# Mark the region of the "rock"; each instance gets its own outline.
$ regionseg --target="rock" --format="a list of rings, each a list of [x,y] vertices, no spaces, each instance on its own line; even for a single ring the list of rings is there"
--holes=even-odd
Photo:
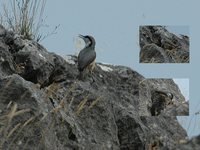
[[[15,65],[12,54],[9,52],[9,48],[8,45],[5,44],[3,39],[0,39],[0,80],[3,77],[10,75],[14,73],[15,73],[15,69],[14,67]]]
[[[193,139],[188,140],[180,141],[180,146],[179,144],[176,148],[176,150],[199,150],[200,144],[200,135],[198,136],[191,138]]]
[[[27,41],[22,39],[23,38],[18,35],[15,35],[14,38],[13,46],[16,52],[17,51],[18,51],[22,49],[22,47],[23,49]]]
[[[33,149],[37,148],[38,149],[59,149],[63,146],[58,147],[60,143],[56,139],[56,129],[51,130],[47,129],[53,127],[53,125],[47,125],[51,123],[41,117],[48,115],[48,111],[53,109],[52,104],[48,101],[45,102],[46,99],[42,92],[38,86],[28,81],[26,81],[18,75],[13,75],[9,76],[0,80],[0,107],[3,111],[3,116],[7,114],[7,116],[1,118],[1,123],[3,122],[1,129],[7,128],[0,133],[2,139],[0,140],[2,145],[0,145],[1,149],[12,149],[17,147],[20,149],[24,148]],[[18,125],[14,133],[10,135],[10,131]],[[9,135],[8,141],[4,141],[3,141],[7,135]],[[44,141],[41,141],[43,136],[45,136]],[[13,144],[9,142],[13,140],[14,142]],[[47,116],[49,117],[53,120],[52,116]],[[20,142],[22,144],[16,144]],[[50,136],[54,134],[55,136]],[[26,142],[26,146],[24,145]],[[7,113],[10,112],[10,114]]]
[[[140,30],[140,49],[141,47],[140,54],[140,63],[189,63],[189,38],[188,36],[180,35],[180,37],[166,30],[165,27],[161,26],[141,26],[139,30]]]
[[[139,96],[140,100],[139,103],[140,115],[143,116],[151,116],[151,115],[155,116],[159,115],[170,116],[184,116],[189,115],[189,105],[186,101],[184,97],[181,93],[178,87],[174,82],[172,79],[144,79],[141,83],[140,81],[139,90]]]
[[[41,101],[36,102],[36,98],[38,100],[42,97],[36,97],[42,93],[37,90],[35,90],[36,85],[33,84],[33,83],[25,81],[23,78],[18,75],[14,74],[10,76],[8,76],[6,77],[1,80],[0,81],[0,94],[1,104],[9,104],[10,101],[18,103],[18,107],[23,106],[22,108],[33,108],[35,111],[38,110],[38,105],[40,102]],[[5,107],[4,110],[6,109]]]
[[[182,102],[184,98],[177,87],[172,80],[149,80],[148,85],[152,87],[149,90],[146,85],[143,87],[144,91],[139,93],[141,83],[146,79],[141,75],[135,71],[127,67],[97,63],[95,70],[92,74],[86,73],[83,80],[78,80],[77,57],[72,56],[66,60],[59,56],[53,53],[49,53],[45,48],[36,42],[27,40],[15,35],[9,34],[10,42],[5,42],[8,37],[4,36],[0,42],[1,46],[0,53],[0,60],[7,61],[7,65],[3,65],[3,61],[0,61],[0,137],[0,149],[46,149],[50,150],[81,149],[112,149],[116,150],[121,149],[148,149],[156,147],[161,148],[166,147],[170,149],[176,148],[178,141],[187,139],[187,133],[178,122],[175,116],[164,114],[167,109],[161,112],[162,115],[151,117],[151,112],[149,111],[152,106],[151,97],[151,92],[153,89],[172,93],[177,102]],[[169,109],[177,109],[177,107],[173,108]]]
[[[146,44],[141,50],[140,56],[140,60],[145,60],[141,62],[145,63],[169,63],[171,59],[168,57],[162,48],[154,44]]]
[[[27,41],[24,47],[16,53],[14,54],[16,65],[17,63],[18,69],[18,73],[27,80],[32,82],[41,84],[42,86],[47,85],[51,82],[55,81],[64,80],[68,77],[69,78],[74,78],[75,72],[71,68],[71,71],[68,70],[70,65],[61,57],[55,54],[47,52],[45,48],[44,48],[40,45],[38,43],[32,42]]]
[[[6,29],[0,24],[0,37],[4,37],[6,33]]]

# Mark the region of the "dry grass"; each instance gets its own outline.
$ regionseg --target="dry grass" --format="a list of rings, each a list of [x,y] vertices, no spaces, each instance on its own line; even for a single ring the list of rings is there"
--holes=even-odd
[[[88,96],[86,96],[79,104],[77,108],[76,115],[78,116],[84,108],[86,103],[88,100]]]
[[[175,48],[171,49],[163,49],[165,54],[166,54],[169,59],[170,57],[170,62],[167,63],[189,63],[189,53],[186,51],[185,51]],[[148,44],[147,44],[141,48],[140,55],[140,63],[163,63],[167,60],[163,60],[160,58],[161,59],[156,58],[155,60],[154,56],[155,58],[154,54],[149,55],[147,59],[147,52],[146,52],[143,50],[141,50],[148,46],[150,45]]]
[[[7,115],[1,116],[0,119],[8,118],[7,119],[9,124],[11,122],[13,118],[19,115],[23,114],[27,112],[30,112],[30,109],[25,109],[17,111],[17,104],[14,104],[10,111]]]
[[[89,109],[92,109],[101,99],[102,101],[102,97],[101,96],[99,97],[95,100],[93,101],[89,107]]]
[[[50,112],[56,113],[60,111],[60,110],[64,108],[65,102],[64,104],[64,100],[61,100],[58,106],[51,110]]]
[[[38,145],[36,145],[36,149],[43,145],[46,134],[47,131],[51,128],[53,128],[54,123],[56,119],[57,118],[51,120],[51,121],[45,128],[41,128],[43,125],[43,121],[41,118],[37,118],[40,116],[35,116],[35,115],[26,120],[22,121],[23,120],[15,120],[14,121],[15,117],[20,116],[30,111],[30,109],[26,109],[18,110],[18,106],[16,103],[12,104],[14,102],[10,102],[8,105],[7,113],[5,113],[5,115],[0,116],[0,137],[1,135],[0,142],[0,149],[4,149],[6,144],[6,149],[21,149],[19,145],[15,145],[18,144],[15,142],[19,142],[25,140],[25,141],[22,146],[24,150],[25,149],[27,148],[27,144],[31,141],[32,141],[31,136],[30,139],[26,139],[27,133],[27,132],[33,136],[34,136],[33,130],[34,128],[37,129],[41,130],[41,137],[38,137],[39,141]],[[59,108],[54,108],[56,109],[52,110],[50,114],[56,114]],[[63,107],[63,102],[61,102],[58,107]]]
[[[45,96],[52,97],[56,102],[58,101],[53,109],[48,111],[46,116],[42,117],[42,116],[38,114],[37,116],[35,115],[30,112],[32,110],[28,109],[22,109],[20,110],[18,106],[14,101],[10,101],[5,108],[4,114],[0,116],[0,149],[5,148],[5,145],[9,149],[20,149],[22,146],[24,150],[25,149],[28,148],[29,142],[32,142],[32,137],[34,137],[34,130],[32,129],[37,129],[39,130],[38,135],[38,143],[36,146],[36,148],[42,147],[44,145],[45,139],[49,131],[49,129],[51,129],[58,125],[58,120],[66,120],[65,115],[64,117],[62,112],[63,112],[67,102],[71,103],[71,101],[66,99],[69,96],[70,92],[75,92],[76,84],[77,83],[73,83],[68,89],[68,92],[64,93],[64,95],[60,96],[59,91],[63,92],[59,84],[55,83],[54,83],[47,88]],[[83,98],[83,99],[77,107],[77,111],[71,113],[75,113],[78,115],[86,108],[86,104],[88,101],[88,96],[87,96]],[[91,103],[88,107],[87,106],[88,110],[94,108],[94,106],[103,98],[99,97],[95,99]],[[7,87],[13,82],[9,80],[6,84]],[[23,116],[27,116],[27,113],[29,113],[28,115],[32,114],[31,116],[25,119]],[[48,125],[47,123],[44,129],[44,122],[45,124],[48,120]],[[28,135],[30,134],[32,136],[28,137],[27,138],[27,133]],[[71,107],[68,105],[67,109]],[[49,117],[53,119],[49,120]],[[71,99],[75,98],[73,97],[73,95]],[[15,117],[19,117],[19,119],[17,118]],[[20,143],[22,144],[24,145],[20,145]]]
[[[171,58],[174,64],[175,63],[189,63],[189,54],[185,53],[187,52],[180,54],[178,54],[178,49],[174,49],[170,50],[166,49],[165,51],[166,51],[167,56]]]
[[[78,117],[82,111],[86,106],[86,104],[88,101],[88,96],[86,96],[79,104],[77,107],[76,114]],[[102,101],[102,97],[100,97],[102,96],[98,97],[89,105],[88,110],[92,109],[101,99]]]
[[[9,147],[11,147],[14,141],[21,132],[25,126],[26,126],[34,119],[32,118],[31,118],[24,122],[26,123],[19,122],[21,123],[18,123],[12,127],[12,120],[17,116],[19,116],[28,112],[30,112],[30,109],[24,109],[17,111],[18,107],[18,106],[15,102],[11,108],[12,109],[8,110],[7,114],[4,115],[0,117],[0,123],[1,121],[0,130],[0,136],[1,134],[0,143],[0,150],[3,147],[4,143],[8,141],[10,142],[9,143]],[[10,102],[7,107],[9,109],[12,104],[12,102]],[[12,141],[9,141],[9,140],[9,139],[12,135]]]
[[[4,23],[8,29],[10,29],[14,32],[18,34],[23,36],[26,39],[30,39],[30,40],[34,39],[38,42],[41,38],[41,34],[39,34],[39,30],[43,25],[43,15],[46,3],[46,0],[33,0],[35,1],[29,0],[9,0],[9,5],[3,4],[3,8],[4,12],[2,16]]]
[[[44,35],[40,32],[43,27],[47,27],[47,25],[45,25],[45,20],[43,16],[47,0],[10,0],[6,3],[3,3],[3,8],[1,12],[0,10],[0,23],[4,25],[7,29],[12,31],[17,34],[22,36],[25,39],[34,40],[38,42],[53,34],[56,34],[56,31],[58,27],[57,25],[54,30],[51,32]]]
[[[144,78],[144,79],[140,81],[138,85],[141,86],[141,85],[144,86],[146,84],[144,82],[149,79]]]
[[[66,103],[65,102],[67,101],[67,97],[69,94],[69,93],[74,91],[75,89],[75,83],[73,83],[69,89],[67,93],[64,94],[61,98],[61,100],[59,100],[59,104],[58,104],[55,106],[54,107],[51,111],[50,109],[50,113],[45,114],[41,119],[41,121],[45,119],[48,115],[53,113],[55,114],[65,110],[68,111],[66,110],[70,107],[73,100],[71,100],[71,101],[68,106],[68,108],[65,107]],[[59,91],[60,88],[61,90],[61,86],[57,83],[52,83],[48,88],[47,86],[47,90],[45,96],[45,100],[48,100],[50,96],[51,97],[55,97],[52,99],[57,100],[57,96]],[[71,98],[73,99],[73,97]]]
[[[51,85],[47,87],[47,92],[45,94],[45,100],[48,100],[48,98],[54,95],[56,95],[56,94],[60,87],[60,85],[56,83],[52,83]]]

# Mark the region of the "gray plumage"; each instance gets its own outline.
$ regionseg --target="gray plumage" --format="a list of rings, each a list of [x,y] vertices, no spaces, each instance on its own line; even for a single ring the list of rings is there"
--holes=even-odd
[[[84,36],[80,35],[79,37],[81,37],[85,42],[85,46],[80,52],[78,56],[78,69],[80,73],[81,74],[84,70],[86,68],[94,61],[96,57],[95,46],[95,41],[93,37],[91,36]]]
[[[81,50],[78,56],[78,69],[79,71],[83,71],[86,67],[94,61],[96,57],[96,52],[92,49],[89,47],[87,48],[83,48],[85,49]]]

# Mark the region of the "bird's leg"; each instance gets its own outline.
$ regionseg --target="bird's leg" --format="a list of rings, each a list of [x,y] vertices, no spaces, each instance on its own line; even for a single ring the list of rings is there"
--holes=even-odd
[[[93,74],[93,71],[95,67],[95,59],[88,67],[90,73]]]
[[[90,72],[92,75],[93,73],[94,68],[95,70],[95,62],[94,62],[91,67]]]
[[[95,61],[94,61],[88,66],[88,70],[91,75],[92,81],[93,82],[95,82],[95,79],[93,75],[95,73],[93,72],[95,68]]]

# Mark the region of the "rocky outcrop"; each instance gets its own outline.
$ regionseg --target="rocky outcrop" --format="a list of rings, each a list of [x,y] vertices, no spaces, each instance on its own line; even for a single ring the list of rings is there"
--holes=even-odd
[[[43,46],[33,41],[29,41],[6,30],[0,25],[0,138],[0,149],[46,149],[50,150],[83,149],[89,150],[100,149],[123,149],[121,150],[136,149],[141,150],[146,149],[148,150],[165,147],[172,150],[182,140],[187,139],[187,133],[179,124],[175,116],[168,115],[164,115],[164,108],[159,115],[152,117],[151,111],[152,103],[150,90],[146,91],[150,93],[142,93],[140,85],[146,79],[141,75],[128,67],[108,65],[98,63],[92,74],[86,73],[83,80],[77,80],[78,73],[75,56],[69,56],[67,60],[53,53],[49,53]],[[171,87],[168,92],[172,92],[176,100],[181,102],[183,98],[177,86],[172,80],[167,81],[157,80],[148,80],[150,85],[158,90],[163,90],[160,85],[166,85],[165,87]],[[145,97],[147,103],[140,108],[141,104]],[[188,110],[183,108],[185,112]]]
[[[191,138],[193,139],[183,141],[181,142],[182,144],[177,146],[176,149],[177,150],[199,150],[200,144],[200,135],[198,136]]]
[[[169,79],[164,79],[160,78],[162,79],[144,79],[140,82],[139,87],[139,106],[140,112],[139,110],[141,116],[156,116],[160,115],[175,116],[184,116],[189,115],[189,105],[182,94],[181,93],[178,87],[174,82],[173,80]]]
[[[174,34],[167,31],[164,26],[140,26],[140,30],[139,28],[140,34],[140,63],[189,63],[189,37],[184,35],[180,35],[180,37]]]

